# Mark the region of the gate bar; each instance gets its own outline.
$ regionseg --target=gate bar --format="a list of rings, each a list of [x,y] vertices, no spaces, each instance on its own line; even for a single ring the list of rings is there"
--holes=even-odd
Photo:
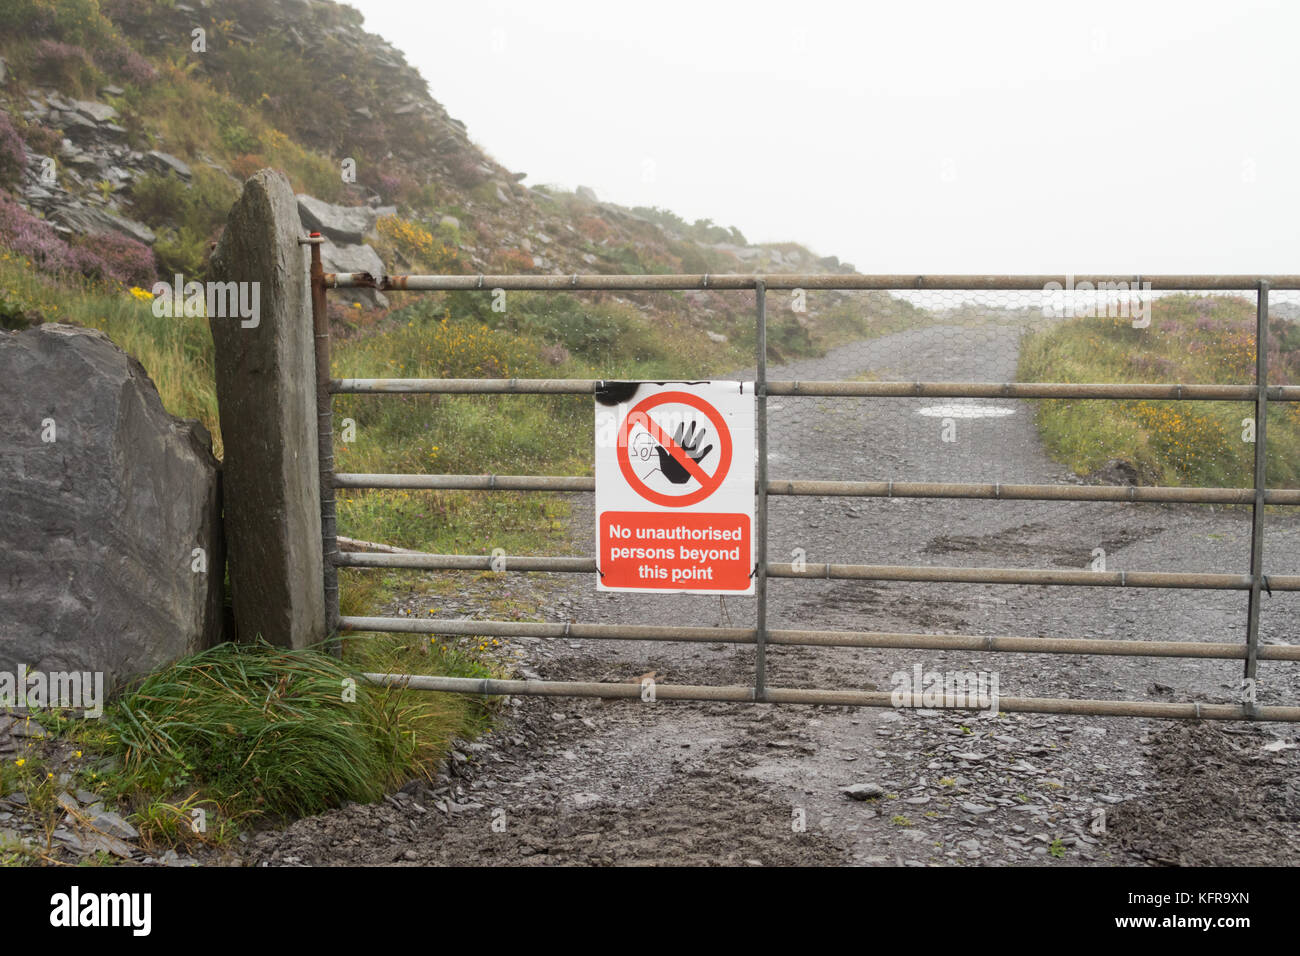
[[[785,646],[882,648],[985,652],[1066,654],[1242,660],[1248,652],[1244,644],[1188,641],[1141,641],[987,635],[956,635],[894,632],[768,629],[766,643]],[[756,643],[756,630],[747,628],[516,622],[491,620],[388,617],[342,617],[340,626],[355,633],[410,633],[453,636],[528,637],[543,639],[574,639],[749,644]],[[1300,645],[1266,644],[1258,648],[1259,660],[1300,661]]]
[[[334,464],[330,354],[330,333],[322,259],[320,234],[313,232],[310,237],[311,258],[310,269],[311,303],[314,339],[318,448],[318,467],[323,565],[323,583],[326,638],[332,653],[339,655],[342,649],[332,637],[338,629],[340,599],[336,562],[338,554],[336,506],[334,488]]]
[[[1008,383],[779,381],[768,382],[768,395],[811,397],[942,398],[1097,399],[1238,401],[1255,402],[1258,392],[1256,385],[1098,383]],[[331,392],[340,394],[594,394],[603,381],[595,379],[459,379],[381,378],[377,379],[335,379],[330,384]],[[1300,386],[1271,386],[1268,393],[1274,401],[1300,401]]]
[[[845,564],[807,564],[799,571],[790,563],[767,564],[767,577],[813,580],[818,579],[987,584],[1027,584],[1095,587],[1130,587],[1225,590],[1249,590],[1253,582],[1250,574],[1032,569],[936,566],[888,566]],[[503,559],[485,555],[431,554],[395,554],[340,552],[335,562],[339,567],[394,568],[429,570],[495,571],[504,561],[505,572],[539,572],[596,573],[594,558],[507,556]],[[1268,576],[1268,585],[1275,591],[1300,590],[1300,575]]]
[[[1263,578],[1264,510],[1266,495],[1267,444],[1266,440],[1268,365],[1268,312],[1269,282],[1261,280],[1258,284],[1257,301],[1256,368],[1257,397],[1255,411],[1254,484],[1254,499],[1252,510],[1250,564],[1251,586],[1248,597],[1247,652],[1244,670],[1243,691],[1247,706],[1253,707],[1254,689],[1246,681],[1254,681],[1257,673],[1258,646]]]
[[[325,280],[328,288],[373,288],[382,291],[490,291],[496,289],[527,291],[752,290],[761,282],[770,290],[866,290],[889,291],[928,290],[976,291],[1058,291],[1089,283],[1098,291],[1206,291],[1254,291],[1262,277],[1256,275],[953,275],[768,274],[764,275],[710,274],[616,275],[375,275],[364,273],[326,273]],[[1300,290],[1300,275],[1271,275],[1263,277],[1277,290]],[[1118,290],[1095,287],[1122,285]]]
[[[1122,701],[1088,699],[1024,698],[999,696],[999,712],[1018,712],[1198,719],[1300,721],[1300,706],[1263,706],[1248,712],[1243,706],[1226,704]],[[562,696],[641,699],[642,689],[640,682],[615,683],[605,682],[481,679],[402,674],[365,673],[361,676],[376,686],[493,696]],[[768,688],[763,703],[779,703],[894,708],[890,692]],[[655,699],[746,702],[756,703],[753,687],[655,684]],[[967,704],[959,696],[945,695],[945,709],[976,711],[984,709],[975,704]],[[940,708],[895,708],[936,710]]]
[[[755,386],[757,462],[754,544],[757,559],[755,569],[756,625],[755,697],[758,701],[766,700],[767,581],[768,555],[768,457],[767,396],[766,287],[763,280],[755,282],[756,312],[756,377]]]
[[[1254,488],[1173,487],[1169,486],[1022,484],[873,481],[768,480],[767,495],[783,496],[921,498],[1222,504],[1251,504],[1256,499]],[[334,488],[510,491],[531,492],[594,492],[594,477],[566,476],[336,473],[334,477]],[[1265,504],[1300,505],[1300,489],[1266,489]]]

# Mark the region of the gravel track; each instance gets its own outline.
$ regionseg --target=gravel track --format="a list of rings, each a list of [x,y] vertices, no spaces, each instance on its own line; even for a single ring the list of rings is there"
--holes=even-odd
[[[960,712],[666,702],[514,699],[501,730],[461,749],[434,787],[417,785],[376,807],[352,806],[254,838],[245,859],[263,864],[396,863],[682,863],[951,865],[1282,864],[1300,862],[1300,798],[1295,726],[1013,714],[989,720]],[[1101,547],[1109,569],[1240,572],[1248,566],[1249,515],[1222,508],[1096,503],[772,497],[770,505],[771,559],[782,562],[802,548],[808,562],[1086,568]],[[1241,592],[771,580],[770,626],[1158,640],[1244,641],[1246,596]],[[769,400],[771,477],[1075,483],[1079,481],[1042,452],[1027,402],[777,398]],[[1240,661],[782,647],[767,651],[771,686],[890,690],[895,671],[996,671],[1001,695],[1235,702],[1239,693]],[[1020,325],[931,327],[851,344],[820,358],[769,370],[770,378],[1013,381]],[[754,649],[725,644],[524,640],[511,642],[525,676],[572,679],[751,684]],[[530,584],[546,620],[701,625],[752,623],[753,599],[598,593],[585,575]],[[1295,574],[1300,521],[1270,514],[1265,548],[1270,572]],[[1300,616],[1294,594],[1265,598],[1262,640],[1295,644]],[[1262,704],[1300,701],[1300,668],[1263,661],[1258,697]],[[967,404],[1010,410],[991,418],[954,415],[956,442],[942,441],[943,418],[918,413],[925,406]],[[573,497],[573,553],[593,554],[591,496]],[[459,600],[439,600],[444,612],[485,614],[469,582]],[[857,783],[879,797],[851,800],[841,789]]]

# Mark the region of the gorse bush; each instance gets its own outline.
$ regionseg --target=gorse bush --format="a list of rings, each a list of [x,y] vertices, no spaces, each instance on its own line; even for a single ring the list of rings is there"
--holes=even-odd
[[[404,321],[389,325],[382,333],[349,344],[336,363],[347,369],[349,376],[363,377],[362,370],[379,377],[497,378],[524,375],[534,370],[537,364],[528,343],[481,323],[453,319],[449,308],[428,298],[399,314]]]
[[[458,274],[463,271],[459,250],[452,236],[438,234],[415,221],[394,215],[381,217],[376,224],[382,252],[397,253],[411,268],[436,274]]]

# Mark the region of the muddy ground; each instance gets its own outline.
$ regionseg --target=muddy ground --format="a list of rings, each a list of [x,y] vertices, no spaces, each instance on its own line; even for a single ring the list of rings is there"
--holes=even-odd
[[[348,807],[253,836],[241,847],[242,862],[257,865],[404,864],[642,864],[1115,865],[1300,863],[1300,767],[1295,726],[1010,714],[992,718],[957,712],[833,707],[515,698],[497,731],[459,750],[433,785],[413,784],[381,805]],[[1241,572],[1248,567],[1249,516],[1222,508],[1111,504],[776,497],[771,500],[771,561],[784,561],[802,548],[808,562],[1086,568],[1102,548],[1108,569]],[[1246,596],[1237,592],[772,580],[770,626],[1160,640],[1244,641]],[[770,401],[771,477],[1076,483],[1042,451],[1028,403],[778,398]],[[1223,661],[782,647],[768,649],[770,685],[889,690],[896,670],[996,671],[1002,695],[1237,702],[1242,663]],[[929,328],[846,346],[822,358],[770,370],[773,379],[1014,380],[1019,326]],[[562,679],[733,684],[752,683],[754,649],[725,644],[520,640],[502,649],[523,676]],[[599,594],[585,575],[512,582],[546,620],[705,625],[752,623],[753,599]],[[1270,515],[1265,555],[1270,573],[1297,573],[1300,522]],[[1262,640],[1295,644],[1300,616],[1295,595],[1265,597]],[[1300,701],[1300,668],[1262,661],[1258,699],[1264,704]],[[467,580],[455,599],[438,598],[439,614],[482,616],[493,583]],[[571,553],[593,554],[591,496],[576,496]],[[974,418],[978,410],[922,414],[937,405],[988,406],[1003,410]],[[403,603],[421,614],[430,601],[416,592]],[[942,441],[943,417],[956,423],[956,442]]]

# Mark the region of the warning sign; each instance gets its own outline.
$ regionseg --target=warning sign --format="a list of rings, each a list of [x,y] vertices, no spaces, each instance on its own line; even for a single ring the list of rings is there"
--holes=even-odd
[[[752,537],[754,506],[754,392],[752,382],[604,382],[596,394],[596,447],[595,452],[598,588],[608,590],[738,594],[753,594],[754,547]]]

